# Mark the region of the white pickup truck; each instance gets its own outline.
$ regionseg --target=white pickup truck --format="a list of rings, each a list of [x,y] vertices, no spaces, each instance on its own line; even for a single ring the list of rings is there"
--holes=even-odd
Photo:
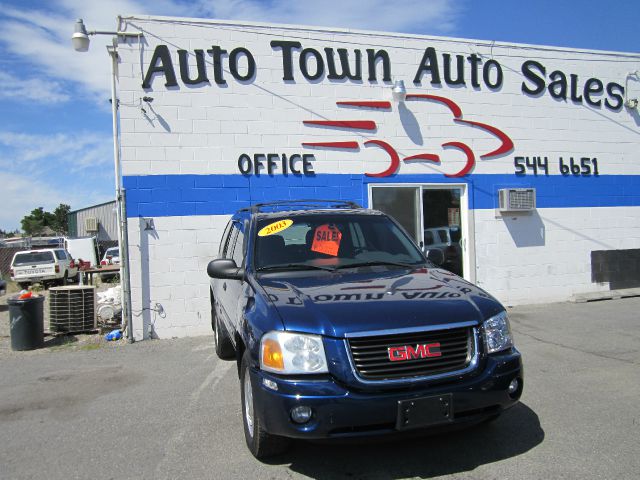
[[[26,288],[29,284],[36,283],[59,283],[65,286],[69,281],[77,279],[78,275],[78,269],[74,260],[65,249],[59,248],[54,249],[43,249],[17,252],[12,259],[10,273],[12,280],[18,283],[22,288]]]

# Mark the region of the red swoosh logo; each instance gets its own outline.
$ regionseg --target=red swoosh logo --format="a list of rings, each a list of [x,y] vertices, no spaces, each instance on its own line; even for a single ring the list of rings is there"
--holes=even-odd
[[[389,155],[391,160],[390,165],[388,169],[382,172],[374,174],[369,173],[365,173],[366,176],[371,177],[376,177],[376,178],[389,176],[395,173],[399,167],[400,161],[398,154],[392,146],[385,142],[380,140],[369,140],[364,143],[365,146],[371,145],[371,144],[379,146],[386,151]]]
[[[358,142],[350,142],[303,142],[302,146],[313,147],[335,148],[352,149],[358,149],[359,147]]]
[[[368,108],[391,109],[391,102],[385,101],[339,101],[335,103],[339,106],[347,106]]]
[[[485,130],[497,137],[502,143],[500,147],[493,151],[480,156],[485,159],[496,157],[511,151],[514,147],[513,141],[503,132],[497,128],[483,123],[460,119],[455,119],[453,120],[459,123],[463,123],[475,126]]]
[[[444,97],[426,94],[406,94],[406,100],[419,99],[423,99],[435,101],[441,103],[445,105],[449,108],[456,119],[462,117],[462,111],[460,107],[454,101]]]
[[[376,130],[376,123],[373,121],[369,121],[365,120],[361,121],[352,121],[348,120],[344,121],[316,120],[312,120],[310,121],[303,121],[303,124],[308,125],[324,126],[331,127],[352,129],[367,130]]]
[[[461,150],[466,154],[467,160],[465,165],[462,170],[457,173],[453,174],[445,174],[445,177],[455,178],[459,178],[464,176],[468,174],[473,168],[475,164],[475,157],[472,150],[465,144],[460,142],[449,142],[442,145],[444,148],[448,147],[452,147],[457,148]]]
[[[404,158],[403,161],[421,160],[430,161],[436,163],[440,163],[440,157],[436,154],[423,153]]]

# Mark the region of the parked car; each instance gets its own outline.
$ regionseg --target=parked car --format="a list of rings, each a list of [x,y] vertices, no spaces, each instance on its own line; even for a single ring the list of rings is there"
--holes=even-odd
[[[451,229],[446,225],[441,227],[429,228],[424,230],[424,241],[425,249],[428,250],[437,248],[442,251],[444,258],[442,267],[458,275],[462,275],[462,253],[459,241],[459,229],[456,229],[457,236],[457,240],[453,238]]]
[[[74,260],[65,249],[59,248],[15,252],[11,264],[10,273],[12,280],[18,283],[21,288],[27,288],[30,284],[37,283],[49,284],[58,283],[65,286],[69,281],[77,281],[78,275],[78,269]]]
[[[385,214],[341,202],[293,202],[262,204],[236,212],[227,226],[220,245],[219,258],[209,262],[211,311],[216,354],[222,359],[235,360],[240,378],[242,416],[247,447],[257,459],[284,451],[290,439],[326,439],[387,434],[471,424],[493,419],[519,400],[523,387],[522,357],[514,345],[505,308],[488,293],[430,262],[401,226]]]
[[[101,266],[112,265],[120,265],[119,248],[120,247],[116,246],[115,247],[111,247],[106,250],[100,262]],[[99,274],[102,281],[106,281],[110,280],[119,275],[119,272],[115,271],[116,272],[103,273]]]

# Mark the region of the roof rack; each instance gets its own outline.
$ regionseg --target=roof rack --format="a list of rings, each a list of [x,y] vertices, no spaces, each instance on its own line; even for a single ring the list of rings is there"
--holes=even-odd
[[[275,210],[290,210],[305,209],[320,208],[320,207],[337,209],[344,208],[350,208],[355,209],[362,208],[359,204],[350,201],[336,200],[310,199],[303,199],[301,200],[287,200],[259,203],[252,205],[249,210],[253,213],[265,212],[265,209],[271,208]]]

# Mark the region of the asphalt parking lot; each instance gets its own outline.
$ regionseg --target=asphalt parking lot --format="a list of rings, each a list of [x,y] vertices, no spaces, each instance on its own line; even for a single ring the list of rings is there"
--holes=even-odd
[[[524,354],[526,384],[522,402],[493,423],[461,432],[389,442],[363,442],[336,445],[298,442],[290,452],[267,463],[257,462],[245,448],[240,415],[239,387],[234,364],[217,360],[209,337],[127,343],[69,342],[30,352],[11,352],[6,335],[0,338],[0,477],[10,479],[208,478],[223,479],[247,478],[386,479],[421,478],[636,479],[640,468],[640,369],[640,297],[582,304],[556,304],[518,307],[509,310],[517,345]]]

